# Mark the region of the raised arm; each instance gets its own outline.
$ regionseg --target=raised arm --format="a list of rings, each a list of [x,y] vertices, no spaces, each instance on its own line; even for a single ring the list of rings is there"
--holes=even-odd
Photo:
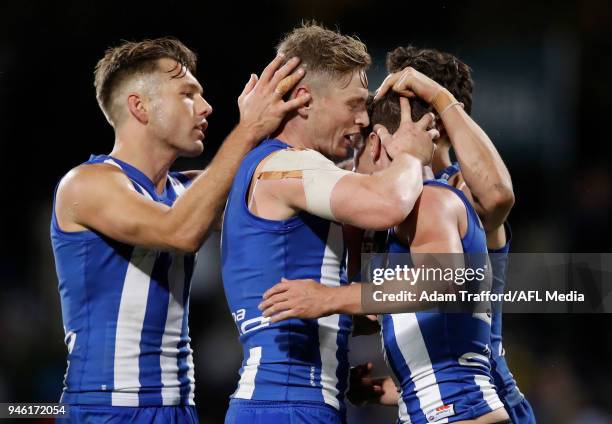
[[[514,204],[514,195],[510,175],[501,157],[488,136],[466,112],[448,91],[438,83],[412,68],[408,67],[402,71],[389,75],[378,90],[376,98],[380,97],[390,89],[407,96],[417,96],[433,105],[442,121],[461,166],[463,176],[474,197],[475,207],[482,221],[486,231],[490,231],[502,225]]]
[[[430,113],[417,122],[412,122],[408,101],[403,99],[402,121],[397,131],[391,136],[383,126],[375,127],[385,148],[382,154],[392,160],[389,166],[381,171],[370,175],[358,174],[341,169],[319,153],[311,150],[304,151],[284,150],[271,155],[258,169],[258,175],[272,174],[272,178],[262,178],[256,181],[255,206],[252,211],[267,219],[285,219],[303,210],[320,217],[365,229],[382,230],[393,226],[403,221],[412,208],[422,189],[422,165],[430,160],[433,150],[432,138],[439,136],[437,130],[428,130],[433,118]]]
[[[286,114],[308,101],[307,95],[285,102],[277,88],[281,80],[292,72],[298,64],[298,60],[291,60],[281,67],[283,58],[279,56],[268,65],[259,79],[253,74],[238,100],[240,111],[240,122],[226,139],[206,172],[196,178],[191,185],[171,208],[148,200],[134,192],[129,181],[120,170],[109,164],[88,165],[76,168],[63,178],[57,191],[56,210],[59,226],[66,231],[95,230],[112,238],[129,244],[164,250],[198,251],[223,205],[234,175],[244,155],[262,138],[274,131]],[[303,75],[303,70],[294,71],[292,81],[294,85]]]

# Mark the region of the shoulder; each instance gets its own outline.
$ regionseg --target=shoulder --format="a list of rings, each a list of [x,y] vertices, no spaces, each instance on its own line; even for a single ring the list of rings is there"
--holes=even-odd
[[[465,210],[463,203],[456,193],[450,189],[436,185],[425,185],[422,192],[413,209],[404,222],[395,229],[396,235],[403,242],[414,239],[417,233],[434,232],[450,226],[454,227],[458,225],[461,217]]]
[[[267,157],[265,164],[265,170],[270,171],[300,170],[319,169],[328,169],[332,170],[339,169],[332,161],[319,152],[309,149],[298,149],[290,148],[274,152]]]
[[[71,169],[60,181],[57,192],[59,196],[72,196],[90,193],[92,194],[103,189],[107,186],[125,185],[129,185],[129,180],[120,168],[114,165],[106,163],[97,163],[95,164],[84,164]],[[95,187],[96,191],[91,189]]]
[[[464,204],[457,194],[449,187],[445,187],[438,185],[424,185],[420,201],[418,206],[420,211],[425,212],[426,215],[438,218],[446,216],[455,216],[464,209]]]

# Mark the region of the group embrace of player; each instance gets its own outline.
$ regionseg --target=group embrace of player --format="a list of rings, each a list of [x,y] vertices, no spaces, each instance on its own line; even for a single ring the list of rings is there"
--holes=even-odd
[[[194,401],[194,373],[188,326],[189,294],[196,252],[222,215],[222,277],[228,304],[245,352],[238,385],[230,402],[225,423],[345,423],[345,395],[354,401],[397,405],[400,423],[536,423],[532,411],[507,367],[502,346],[501,313],[451,313],[406,302],[392,310],[364,308],[362,296],[369,284],[349,284],[361,279],[357,272],[363,244],[377,238],[376,252],[404,254],[412,266],[421,266],[417,254],[466,254],[465,265],[474,268],[490,252],[494,290],[503,291],[510,234],[505,222],[514,202],[510,176],[498,152],[482,129],[470,117],[473,85],[469,67],[448,53],[402,46],[387,54],[388,77],[371,98],[365,73],[371,61],[363,42],[311,23],[292,30],[278,43],[278,55],[259,76],[252,75],[239,98],[240,120],[205,171],[169,172],[177,156],[199,156],[211,108],[195,75],[196,55],[176,39],[167,38],[124,43],[108,50],[95,69],[97,102],[115,131],[115,145],[110,154],[94,156],[68,173],[57,186],[51,229],[69,355],[62,402],[71,406],[70,422],[120,422],[171,423],[198,422]],[[348,366],[348,341],[352,331],[372,331],[378,322],[388,364],[396,379],[370,377],[371,365]],[[354,149],[353,172],[335,166]],[[459,162],[451,163],[451,147]]]

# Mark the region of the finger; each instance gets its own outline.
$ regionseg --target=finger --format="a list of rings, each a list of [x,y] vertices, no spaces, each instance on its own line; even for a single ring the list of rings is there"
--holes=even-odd
[[[431,125],[434,120],[434,114],[432,113],[426,113],[416,124],[417,127],[423,130],[426,130],[431,127]]]
[[[388,131],[383,125],[377,124],[376,124],[373,129],[380,139],[382,144],[384,148],[385,147],[387,146],[391,138],[391,135]]]
[[[406,97],[400,97],[399,102],[400,100],[400,116],[401,114],[400,125],[401,125],[408,122],[412,122],[411,109],[409,101]]]
[[[383,81],[380,87],[376,90],[375,95],[373,100],[376,101],[385,95],[388,91],[396,82],[400,77],[402,73],[394,73],[388,75]]]
[[[276,294],[284,292],[288,290],[289,289],[289,285],[284,279],[279,283],[269,289],[264,293],[263,298],[264,300]]]
[[[279,53],[266,67],[263,71],[260,78],[264,82],[269,82],[272,77],[276,71],[280,68],[285,59],[285,55],[283,53]]]
[[[282,107],[282,111],[286,113],[290,111],[296,110],[301,107],[306,105],[311,99],[310,93],[304,93],[295,98],[284,103]]]
[[[242,97],[248,94],[255,86],[258,80],[257,76],[255,74],[251,74],[249,81],[248,81],[243,90],[240,96],[241,97]]]
[[[282,97],[293,89],[298,82],[303,78],[305,72],[303,68],[297,69],[297,71],[290,75],[285,77],[278,82],[274,82],[273,78],[273,84],[275,84],[274,92],[278,94]]]
[[[271,317],[277,314],[291,309],[293,305],[291,302],[287,301],[282,301],[284,302],[279,302],[272,305],[265,309],[261,314],[265,317]]]
[[[354,373],[353,377],[362,378],[360,377],[364,376],[367,371],[367,364],[362,364],[355,366],[353,369],[353,373]]]
[[[431,140],[435,140],[440,137],[440,134],[438,130],[434,128],[427,131],[427,132],[429,135],[431,139]]]
[[[408,88],[407,86],[408,82],[407,83],[408,77],[408,70],[404,70],[399,78],[392,87],[393,91],[398,92],[404,90]]]
[[[297,316],[293,310],[290,309],[279,313],[275,315],[270,318],[270,322],[274,323],[282,321],[288,319],[297,317]]]
[[[267,309],[276,303],[283,302],[289,300],[288,294],[287,292],[283,292],[272,296],[263,301],[258,305],[258,309],[263,311],[263,310]]]
[[[416,94],[412,91],[408,89],[401,89],[403,90],[398,90],[397,93],[401,96],[405,97],[412,98],[416,97]]]
[[[297,57],[293,57],[285,63],[282,67],[275,72],[271,79],[271,84],[276,85],[282,80],[286,77],[291,74],[293,70],[297,67],[301,60]]]

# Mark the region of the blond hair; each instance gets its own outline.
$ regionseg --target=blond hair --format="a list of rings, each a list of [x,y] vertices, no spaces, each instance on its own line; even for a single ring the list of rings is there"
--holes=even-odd
[[[301,59],[301,65],[307,69],[307,78],[317,74],[321,74],[336,80],[342,79],[348,75],[352,75],[356,71],[365,71],[371,63],[371,58],[367,51],[365,44],[355,37],[348,36],[328,29],[314,22],[306,22],[284,36],[277,46],[277,52],[285,54],[287,60],[296,56]]]

